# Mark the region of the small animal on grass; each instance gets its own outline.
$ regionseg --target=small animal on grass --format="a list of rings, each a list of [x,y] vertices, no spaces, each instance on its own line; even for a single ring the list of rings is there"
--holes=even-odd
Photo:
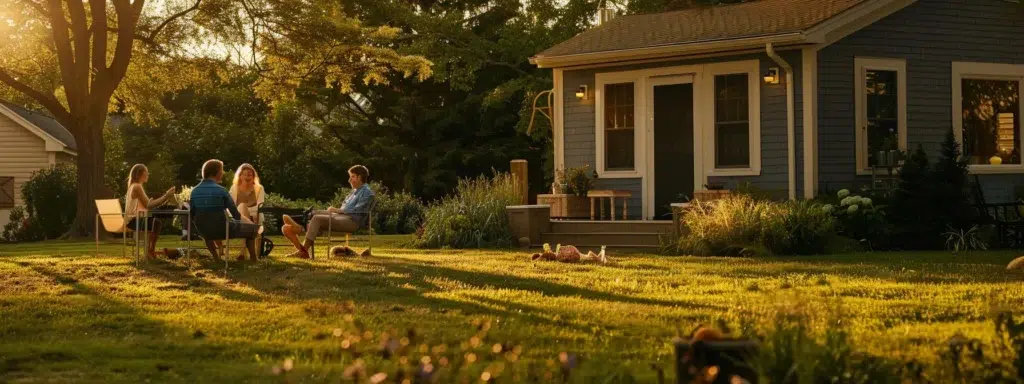
[[[1007,270],[1012,270],[1016,269],[1020,270],[1024,270],[1024,256],[1021,256],[1011,261],[1007,266]]]
[[[163,252],[166,257],[171,260],[175,260],[182,257],[187,253],[189,256],[194,258],[199,256],[199,252],[195,249],[191,249],[186,252],[186,248],[164,248]]]
[[[605,253],[605,246],[602,246],[599,254],[594,254],[591,250],[584,256],[575,246],[569,245],[564,246],[557,244],[554,252],[548,243],[543,244],[543,251],[532,255],[532,260],[540,260],[564,262],[564,263],[589,262],[604,264],[609,263]]]
[[[353,249],[348,246],[344,245],[339,245],[337,246],[333,246],[330,251],[330,254],[335,257],[348,257],[358,255]]]
[[[368,248],[361,253],[357,253],[355,250],[348,246],[344,245],[339,245],[337,246],[333,246],[330,251],[330,254],[335,257],[349,257],[358,255],[366,257],[371,256],[372,252],[370,248]]]

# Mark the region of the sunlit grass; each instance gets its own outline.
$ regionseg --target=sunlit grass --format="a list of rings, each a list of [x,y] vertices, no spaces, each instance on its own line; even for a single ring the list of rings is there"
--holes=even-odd
[[[556,359],[562,350],[581,354],[583,375],[595,366],[624,368],[652,380],[651,363],[671,372],[672,338],[699,323],[743,313],[766,313],[777,303],[799,303],[825,313],[839,307],[860,351],[892,358],[933,361],[942,343],[956,332],[985,340],[992,337],[989,315],[992,306],[1024,308],[1024,274],[1007,272],[1004,265],[1016,255],[1004,251],[955,256],[944,253],[879,253],[819,257],[762,259],[671,257],[610,252],[615,265],[605,266],[534,262],[526,251],[421,250],[399,248],[409,237],[378,236],[373,258],[327,259],[321,246],[317,260],[283,259],[290,249],[280,237],[270,262],[232,263],[225,278],[223,264],[201,259],[136,263],[121,256],[119,245],[103,245],[97,258],[92,243],[54,242],[0,246],[0,381],[195,382],[282,381],[271,370],[290,357],[297,369],[320,373],[339,368],[339,341],[329,336],[345,323],[344,303],[350,299],[356,306],[354,317],[376,332],[414,328],[430,343],[456,345],[474,335],[474,320],[491,320],[490,339],[524,345],[523,360]],[[292,379],[318,382],[324,377],[311,375]],[[160,245],[177,246],[175,238]]]

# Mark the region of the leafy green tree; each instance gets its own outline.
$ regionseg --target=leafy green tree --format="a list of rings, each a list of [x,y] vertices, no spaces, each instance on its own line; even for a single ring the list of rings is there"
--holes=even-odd
[[[0,92],[3,96],[18,102],[41,106],[75,136],[78,148],[77,208],[72,235],[91,232],[96,198],[110,193],[105,190],[103,129],[108,111],[116,107],[146,119],[165,111],[155,102],[166,89],[177,89],[204,75],[201,69],[214,60],[202,48],[212,41],[216,48],[237,48],[253,36],[249,54],[260,59],[262,77],[257,89],[270,99],[285,93],[280,89],[291,87],[315,68],[342,86],[360,80],[373,82],[392,70],[429,77],[427,62],[421,58],[402,55],[386,46],[396,30],[386,26],[367,28],[343,13],[338,3],[330,0],[166,0],[158,6],[146,6],[146,0],[0,0]]]

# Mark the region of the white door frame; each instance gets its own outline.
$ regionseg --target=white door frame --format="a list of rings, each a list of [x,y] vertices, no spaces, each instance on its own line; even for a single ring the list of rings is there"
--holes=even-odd
[[[693,132],[694,157],[693,161],[694,191],[700,185],[703,179],[701,160],[703,156],[699,153],[700,133],[697,114],[697,97],[695,77],[691,72],[684,74],[672,74],[660,76],[651,76],[645,79],[646,109],[645,139],[647,151],[645,161],[645,170],[642,185],[644,219],[653,219],[655,215],[655,161],[654,124],[654,107],[655,103],[654,90],[656,86],[683,84],[693,84],[692,90]]]

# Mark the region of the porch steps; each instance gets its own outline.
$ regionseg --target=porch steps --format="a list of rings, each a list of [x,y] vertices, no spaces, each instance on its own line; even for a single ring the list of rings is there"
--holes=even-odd
[[[597,247],[604,245],[610,248],[659,248],[663,241],[669,241],[673,234],[672,221],[634,221],[630,220],[614,221],[556,220],[551,220],[551,232],[541,233],[541,243],[548,243],[552,246],[558,244],[588,247]]]

